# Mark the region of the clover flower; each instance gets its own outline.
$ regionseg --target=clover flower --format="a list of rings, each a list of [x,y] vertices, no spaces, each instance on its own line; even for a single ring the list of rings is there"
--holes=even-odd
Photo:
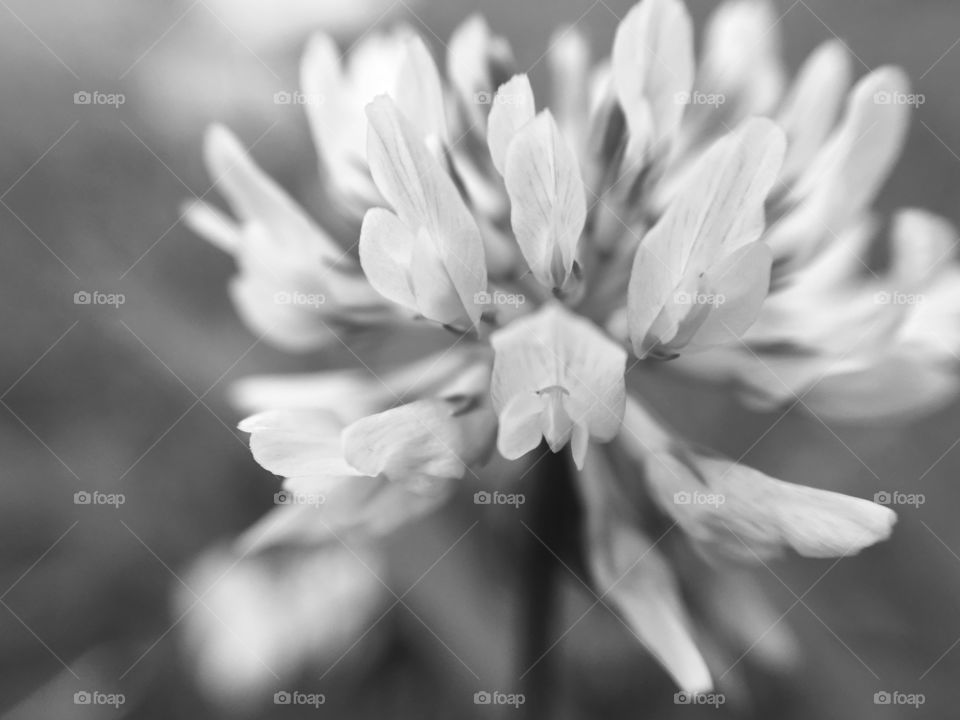
[[[697,584],[656,540],[657,527],[674,524],[703,557],[754,561],[789,550],[810,557],[843,557],[888,537],[896,517],[888,508],[843,494],[786,483],[698,447],[662,422],[633,379],[662,370],[734,383],[753,404],[769,409],[803,399],[810,411],[865,418],[929,410],[956,388],[960,304],[952,227],[924,210],[899,210],[891,223],[891,262],[881,271],[864,264],[879,221],[870,207],[902,148],[910,108],[896,99],[910,91],[902,71],[880,67],[851,86],[850,58],[834,40],[815,51],[788,87],[777,53],[776,19],[763,2],[734,0],[719,7],[706,29],[700,66],[695,63],[691,20],[680,0],[641,0],[618,25],[610,60],[592,65],[586,41],[571,27],[560,32],[546,54],[553,93],[537,98],[506,43],[475,16],[454,32],[443,76],[422,39],[407,27],[363,38],[342,61],[335,43],[323,35],[311,41],[302,66],[303,91],[323,101],[307,105],[329,217],[315,221],[256,166],[226,129],[215,128],[206,141],[206,160],[236,219],[200,203],[185,217],[199,233],[234,255],[240,271],[231,288],[239,310],[254,330],[286,350],[335,350],[371,340],[392,351],[375,372],[352,351],[358,366],[303,376],[247,379],[236,390],[241,405],[257,412],[243,422],[255,459],[294,492],[323,494],[323,506],[281,505],[246,536],[247,543],[371,543],[439,506],[495,452],[510,461],[526,458],[543,443],[555,454],[570,446],[585,525],[583,555],[594,586],[614,603],[634,632],[685,691],[706,691],[714,683],[698,639],[711,628],[697,628],[680,595],[679,584]]]

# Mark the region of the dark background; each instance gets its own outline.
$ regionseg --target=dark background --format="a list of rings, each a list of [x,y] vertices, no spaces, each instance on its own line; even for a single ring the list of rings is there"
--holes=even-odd
[[[202,132],[211,120],[227,121],[254,150],[257,160],[310,207],[314,159],[300,108],[272,104],[273,92],[295,89],[302,38],[326,16],[347,45],[371,20],[348,20],[334,2],[309,4],[309,15],[283,14],[283,3],[249,2],[260,15],[238,16],[239,3],[103,0],[3,0],[0,4],[0,277],[2,344],[0,359],[0,710],[8,717],[292,717],[296,710],[255,702],[223,707],[204,695],[182,646],[186,627],[169,602],[198,553],[232,537],[270,507],[275,483],[250,459],[226,395],[231,382],[246,375],[316,366],[317,358],[290,358],[258,342],[238,321],[224,291],[233,263],[178,223],[181,202],[210,188],[200,160]],[[904,427],[828,424],[797,411],[759,416],[740,410],[722,391],[675,382],[659,389],[696,437],[736,457],[753,446],[745,460],[781,478],[870,497],[880,489],[925,493],[926,505],[903,509],[892,541],[830,569],[833,562],[785,561],[754,572],[793,631],[804,654],[781,678],[745,658],[743,678],[754,701],[713,711],[673,706],[671,683],[601,607],[557,644],[557,700],[570,717],[761,717],[803,718],[948,717],[956,715],[960,627],[960,526],[957,522],[960,410],[956,404]],[[320,684],[329,701],[319,712],[336,717],[465,717],[476,711],[471,694],[481,687],[463,663],[493,686],[516,651],[505,567],[522,535],[500,533],[467,500],[401,534],[389,547],[388,583],[400,594],[478,518],[482,524],[405,599],[432,630],[398,607]],[[786,57],[792,69],[817,43],[837,35],[852,49],[858,74],[887,62],[904,65],[926,102],[915,112],[906,152],[882,198],[882,209],[917,204],[960,222],[960,93],[960,4],[946,0],[778,0]],[[625,0],[440,2],[367,7],[371,18],[408,19],[437,50],[465,14],[478,9],[512,42],[521,67],[538,60],[555,26],[580,20],[598,54],[605,54]],[[72,692],[84,688],[125,693],[128,702],[119,710],[74,706]],[[925,693],[921,709],[876,707],[871,700],[878,689]],[[121,108],[74,105],[73,94],[81,90],[125,93]],[[72,297],[79,290],[124,293],[123,307],[76,306]],[[122,508],[76,506],[75,491],[124,492]],[[571,622],[591,603],[572,579],[565,595]],[[327,657],[286,685],[309,688],[330,663]],[[698,26],[713,3],[694,2]]]

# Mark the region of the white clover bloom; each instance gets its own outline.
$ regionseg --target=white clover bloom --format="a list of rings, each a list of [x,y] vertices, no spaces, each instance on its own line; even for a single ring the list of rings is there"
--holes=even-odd
[[[252,162],[222,129],[207,137],[207,157],[237,219],[200,204],[187,212],[194,229],[235,255],[240,268],[233,295],[252,328],[284,348],[321,350],[362,341],[381,343],[385,363],[312,375],[247,379],[237,394],[245,407],[258,412],[243,422],[256,460],[293,491],[324,493],[323,508],[281,507],[263,520],[256,542],[328,543],[344,537],[370,543],[440,505],[495,452],[518,462],[544,443],[555,454],[570,446],[586,529],[583,553],[597,591],[607,593],[634,631],[685,691],[707,691],[714,682],[678,589],[680,567],[656,541],[650,514],[676,524],[704,557],[755,560],[790,550],[808,557],[848,556],[889,536],[895,513],[866,500],[784,482],[695,446],[663,424],[631,379],[658,367],[738,383],[751,402],[770,408],[802,398],[810,410],[863,418],[931,408],[957,387],[955,355],[960,349],[960,270],[951,257],[956,233],[944,221],[921,210],[900,211],[891,225],[892,261],[882,272],[868,269],[865,256],[877,221],[870,207],[901,149],[910,107],[884,100],[908,89],[902,71],[882,67],[851,85],[850,62],[832,40],[814,53],[789,87],[777,53],[776,20],[766,3],[737,0],[721,5],[707,29],[701,64],[695,63],[692,22],[681,0],[640,0],[618,27],[610,60],[591,66],[585,39],[569,28],[548,51],[554,91],[548,102],[536,97],[505,43],[478,18],[468,19],[451,40],[444,78],[422,40],[406,29],[364,40],[343,62],[329,37],[313,39],[303,64],[303,89],[327,100],[307,109],[320,156],[325,197],[336,205],[335,217],[314,221]],[[269,304],[276,292],[322,294],[317,306]],[[758,603],[741,585],[744,605]]]

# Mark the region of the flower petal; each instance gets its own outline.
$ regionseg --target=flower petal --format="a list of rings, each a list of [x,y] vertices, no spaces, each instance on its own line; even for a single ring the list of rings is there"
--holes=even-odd
[[[804,556],[822,558],[850,555],[889,537],[897,516],[888,508],[869,501],[829,491],[783,482],[727,459],[699,454],[673,439],[636,403],[631,401],[625,413],[622,440],[629,452],[643,463],[648,484],[655,499],[665,511],[672,515],[687,533],[709,547],[739,558],[756,560],[778,555],[787,547]]]
[[[284,410],[259,413],[243,420],[238,426],[240,430],[251,434],[250,447],[256,461],[267,470],[282,477],[311,477],[353,475],[358,474],[344,462],[340,448],[340,435],[343,425],[332,413],[320,410]]]
[[[233,254],[237,252],[240,244],[240,228],[232,219],[215,207],[203,201],[194,201],[185,207],[182,212],[182,216],[185,223],[190,229],[223,251]]]
[[[439,72],[433,57],[422,39],[417,35],[413,35],[406,43],[404,56],[400,66],[393,96],[401,113],[410,121],[425,141],[432,137],[444,143],[448,143],[448,134],[446,121],[443,88]]]
[[[205,156],[210,175],[222,190],[235,214],[245,223],[258,222],[264,227],[280,248],[311,253],[334,260],[342,256],[343,252],[303,211],[284,191],[255,164],[233,134],[223,126],[215,125],[208,130],[205,141]]]
[[[365,368],[295,375],[255,376],[242,379],[233,386],[231,396],[235,405],[252,412],[274,409],[301,409],[322,408],[330,411],[348,423],[387,408],[399,398],[417,399],[428,396],[472,395],[489,392],[490,360],[488,348],[472,348],[462,343],[455,347],[405,360],[400,367],[373,368],[376,378]],[[405,343],[411,340],[409,328],[403,328],[379,339],[380,346],[390,358],[397,357]],[[481,381],[472,386],[462,384],[478,373]],[[414,336],[412,341],[423,345],[424,339]]]
[[[428,399],[410,403],[358,420],[343,431],[343,453],[347,463],[366,475],[382,475],[418,492],[429,492],[447,480],[462,477],[468,466],[482,459],[492,445],[495,418],[489,408],[479,406],[464,410],[464,402],[438,399]]]
[[[585,552],[593,583],[600,596],[610,598],[640,640],[665,668],[683,690],[694,693],[707,692],[713,685],[709,670],[691,635],[690,624],[675,579],[669,565],[654,543],[639,530],[635,521],[624,513],[625,505],[615,495],[612,472],[601,454],[591,454],[585,470],[578,474],[578,486],[584,499],[586,514]]]
[[[698,79],[698,87],[701,91],[721,96],[726,121],[732,126],[751,115],[765,115],[774,108],[782,93],[785,73],[780,55],[780,40],[776,31],[779,21],[770,3],[763,0],[734,0],[720,4],[709,20],[704,33],[704,46]],[[694,105],[708,112],[717,112],[708,105]]]
[[[558,289],[563,288],[572,274],[578,243],[586,220],[586,203],[584,187],[576,157],[561,135],[549,111],[544,111],[517,132],[508,147],[504,169],[504,179],[511,204],[511,224],[519,246],[534,276],[547,287]]]
[[[478,227],[451,179],[389,98],[382,95],[366,107],[369,123],[368,159],[375,184],[401,220],[415,236],[424,228],[435,245],[437,255],[446,277],[438,277],[434,280],[440,287],[448,281],[456,291],[449,303],[462,306],[464,316],[473,324],[478,322],[482,308],[476,301],[477,294],[486,290],[486,270],[483,244]]]
[[[694,172],[657,223],[643,239],[634,260],[628,291],[628,314],[630,338],[637,356],[644,357],[658,344],[672,341],[684,316],[696,309],[692,304],[685,308],[674,296],[678,292],[689,294],[700,292],[699,279],[716,263],[745,245],[757,241],[764,226],[764,202],[778,174],[784,151],[784,134],[769,120],[755,119],[746,123],[739,131],[716,142],[703,156]],[[665,310],[670,319],[665,323],[661,315]]]
[[[288,303],[277,301],[290,295],[288,291],[278,290],[279,286],[270,282],[271,278],[265,278],[247,273],[243,273],[231,279],[228,288],[229,295],[235,306],[238,314],[249,328],[275,346],[287,352],[298,353],[308,352],[322,347],[335,338],[331,329],[322,318],[318,305]]]
[[[305,107],[314,142],[331,189],[351,203],[350,211],[358,213],[380,200],[365,163],[366,139],[366,125],[363,107],[377,95],[394,90],[398,69],[404,54],[405,43],[412,34],[409,28],[401,26],[391,31],[367,33],[354,44],[345,63],[335,41],[325,33],[318,33],[309,40],[301,65],[301,85],[307,101]]]
[[[893,217],[891,231],[891,275],[904,291],[919,289],[923,284],[946,267],[956,267],[955,250],[958,240],[957,230],[948,220],[933,213],[921,209],[907,208],[898,211]]]
[[[281,505],[266,515],[244,533],[238,541],[238,549],[244,552],[258,551],[274,546],[287,544],[310,545],[332,541],[343,542],[360,541],[383,536],[436,509],[446,501],[454,488],[452,483],[437,487],[437,494],[412,493],[401,485],[384,479],[361,477],[346,478],[333,490],[327,489],[323,502],[316,505],[304,504]]]
[[[550,92],[551,104],[559,126],[575,147],[584,147],[587,140],[585,136],[590,110],[590,48],[585,34],[574,24],[557,29],[551,37],[546,59],[550,72]]]
[[[831,40],[824,43],[816,49],[802,65],[778,115],[778,122],[784,130],[789,140],[787,151],[780,179],[785,182],[796,178],[816,155],[833,128],[851,81],[852,68],[849,53],[840,40]]]
[[[372,208],[363,216],[359,244],[359,257],[365,276],[375,290],[389,300],[414,311],[418,310],[417,301],[411,288],[408,270],[415,240],[410,230],[394,213],[382,208]]]
[[[487,140],[492,162],[498,172],[504,174],[507,149],[519,130],[535,117],[535,103],[533,93],[527,75],[520,73],[501,85],[493,99],[493,104],[487,120]]]
[[[669,139],[679,125],[684,111],[683,97],[689,95],[694,76],[693,35],[692,22],[683,3],[678,0],[641,0],[627,14],[617,28],[612,51],[612,65],[615,90],[626,117],[634,157],[645,152],[647,148]]]
[[[785,216],[772,227],[767,239],[778,259],[788,257],[796,263],[807,259],[837,232],[852,222],[869,207],[896,162],[905,139],[911,107],[905,101],[909,88],[908,80],[900,68],[884,67],[873,71],[858,82],[851,92],[842,122],[796,182],[787,200],[792,206]]]
[[[486,122],[486,104],[495,92],[498,79],[506,76],[506,71],[513,63],[513,56],[509,45],[503,37],[493,35],[482,15],[474,13],[461,23],[451,34],[447,50],[447,74],[451,85],[457,91],[471,121],[482,131]]]
[[[532,315],[516,320],[490,337],[495,353],[491,390],[493,406],[500,418],[498,448],[505,457],[516,458],[529,446],[532,435],[530,416],[538,406],[540,432],[556,452],[564,445],[577,427],[602,443],[617,435],[625,399],[624,375],[626,352],[588,321],[572,314],[558,305],[552,303]],[[578,441],[575,462],[582,468],[586,445]]]
[[[768,246],[761,240],[744,246],[720,261],[704,274],[701,286],[705,292],[701,292],[701,298],[713,299],[711,310],[689,339],[687,346],[692,349],[712,347],[737,341],[753,324],[759,315],[769,290],[772,260],[772,254]]]

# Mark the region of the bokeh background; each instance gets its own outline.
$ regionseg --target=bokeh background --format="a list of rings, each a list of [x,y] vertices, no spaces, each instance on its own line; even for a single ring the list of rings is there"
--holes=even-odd
[[[245,375],[316,367],[322,358],[287,357],[259,342],[237,319],[224,291],[233,261],[194,237],[179,220],[180,205],[211,187],[200,160],[201,135],[210,121],[226,121],[253,149],[253,155],[299,199],[315,210],[315,161],[301,108],[274,104],[274,93],[296,89],[299,54],[310,29],[326,27],[347,45],[375,22],[407,21],[419,28],[438,54],[454,26],[475,10],[511,40],[521,68],[537,61],[556,26],[577,21],[603,55],[629,0],[352,1],[264,0],[0,0],[0,328],[0,713],[4,718],[73,717],[195,718],[242,717],[467,717],[493,714],[472,702],[473,691],[505,682],[517,646],[508,568],[519,535],[502,532],[467,499],[403,532],[389,546],[384,576],[399,595],[430,571],[396,607],[339,662],[321,655],[267,683],[323,691],[328,701],[320,710],[277,707],[265,696],[212,688],[194,662],[208,642],[188,602],[199,556],[222,546],[270,508],[276,483],[249,458],[227,391]],[[556,717],[946,718],[960,715],[960,611],[960,487],[960,405],[903,425],[862,426],[823,422],[799,411],[761,416],[742,410],[721,390],[664,378],[658,389],[668,413],[705,442],[781,478],[869,497],[881,490],[924,493],[925,505],[903,508],[893,540],[843,563],[786,560],[753,572],[800,646],[799,660],[780,672],[745,656],[729,703],[719,710],[675,706],[668,678],[601,607],[556,644]],[[918,204],[960,223],[960,4],[944,0],[777,0],[785,55],[792,69],[819,42],[837,36],[850,47],[859,73],[889,62],[904,66],[926,101],[915,111],[905,155],[881,199],[882,209]],[[920,709],[876,707],[872,694],[881,690],[924,693]],[[74,691],[123,692],[127,701],[118,709],[74,705]],[[592,602],[574,578],[565,579],[563,608],[572,623]],[[94,490],[125,495],[121,508],[75,505],[73,493]],[[120,107],[75,105],[74,92],[124,93]],[[124,294],[121,307],[73,304],[78,291]],[[282,619],[296,600],[278,591],[262,607]],[[699,27],[714,2],[689,2]],[[430,565],[476,521],[479,525],[435,566]]]

